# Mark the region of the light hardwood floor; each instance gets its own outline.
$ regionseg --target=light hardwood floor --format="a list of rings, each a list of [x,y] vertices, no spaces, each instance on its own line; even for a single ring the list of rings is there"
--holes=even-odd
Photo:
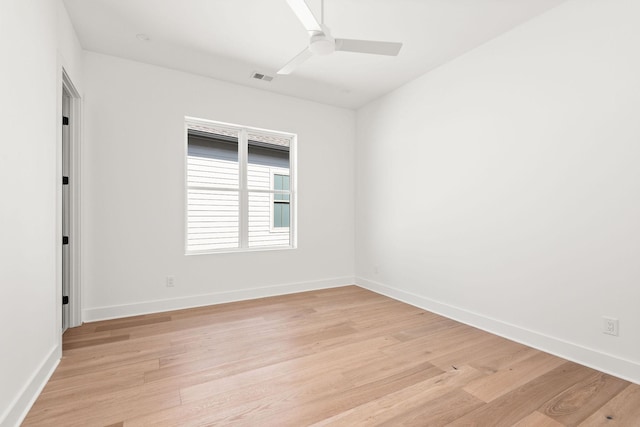
[[[398,426],[402,425],[429,426],[640,426],[640,390],[639,386],[353,286],[87,324],[65,332],[63,360],[25,420],[24,426],[196,426],[222,425],[255,426]]]

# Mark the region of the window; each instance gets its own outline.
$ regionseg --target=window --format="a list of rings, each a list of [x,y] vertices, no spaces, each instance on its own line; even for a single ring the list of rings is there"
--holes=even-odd
[[[231,125],[186,117],[187,150],[186,179],[187,183],[186,200],[186,253],[204,253],[272,248],[290,248],[295,246],[295,135]]]
[[[290,223],[290,195],[289,197],[290,186],[289,182],[290,178],[289,175],[274,173],[273,178],[273,187],[274,191],[273,200],[273,228],[288,228]]]

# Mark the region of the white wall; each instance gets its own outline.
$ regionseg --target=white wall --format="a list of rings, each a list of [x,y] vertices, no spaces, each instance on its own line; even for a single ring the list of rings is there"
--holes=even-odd
[[[357,111],[356,272],[359,284],[622,376],[640,383],[640,261],[640,122],[638,115],[640,100],[640,2],[633,0],[572,0],[422,77]],[[612,337],[601,333],[603,314],[620,319],[620,337]]]
[[[354,262],[354,176],[355,112],[221,82],[176,71],[93,53],[85,53],[85,142],[83,154],[83,215],[84,321],[112,317],[314,288],[352,283]],[[184,116],[190,116],[298,134],[298,249],[289,250],[185,256],[184,238],[185,206],[185,155]],[[166,275],[175,276],[175,288],[165,287]]]
[[[0,426],[18,424],[60,357],[60,305],[59,270],[56,261],[59,257],[59,231],[57,195],[59,188],[58,174],[60,122],[58,113],[61,89],[61,70],[64,65],[72,77],[80,82],[80,55],[79,46],[61,3],[53,0],[3,0],[0,7],[0,50],[3,60],[0,70],[0,123],[2,129],[0,171],[2,206],[0,210],[0,276],[3,282],[4,301],[0,315],[0,343]]]

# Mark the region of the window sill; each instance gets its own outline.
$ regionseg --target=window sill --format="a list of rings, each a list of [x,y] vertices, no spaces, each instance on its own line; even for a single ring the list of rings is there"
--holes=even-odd
[[[294,246],[275,246],[273,247],[261,247],[249,248],[229,249],[202,251],[186,251],[184,256],[210,255],[225,254],[250,253],[261,252],[282,251],[293,250],[298,248]]]

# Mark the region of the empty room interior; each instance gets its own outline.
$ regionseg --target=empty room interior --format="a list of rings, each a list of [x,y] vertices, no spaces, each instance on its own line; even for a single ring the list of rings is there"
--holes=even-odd
[[[2,274],[7,292],[2,313],[0,364],[0,425],[5,426],[357,426],[640,426],[640,0],[1,0],[0,11],[2,138]]]

